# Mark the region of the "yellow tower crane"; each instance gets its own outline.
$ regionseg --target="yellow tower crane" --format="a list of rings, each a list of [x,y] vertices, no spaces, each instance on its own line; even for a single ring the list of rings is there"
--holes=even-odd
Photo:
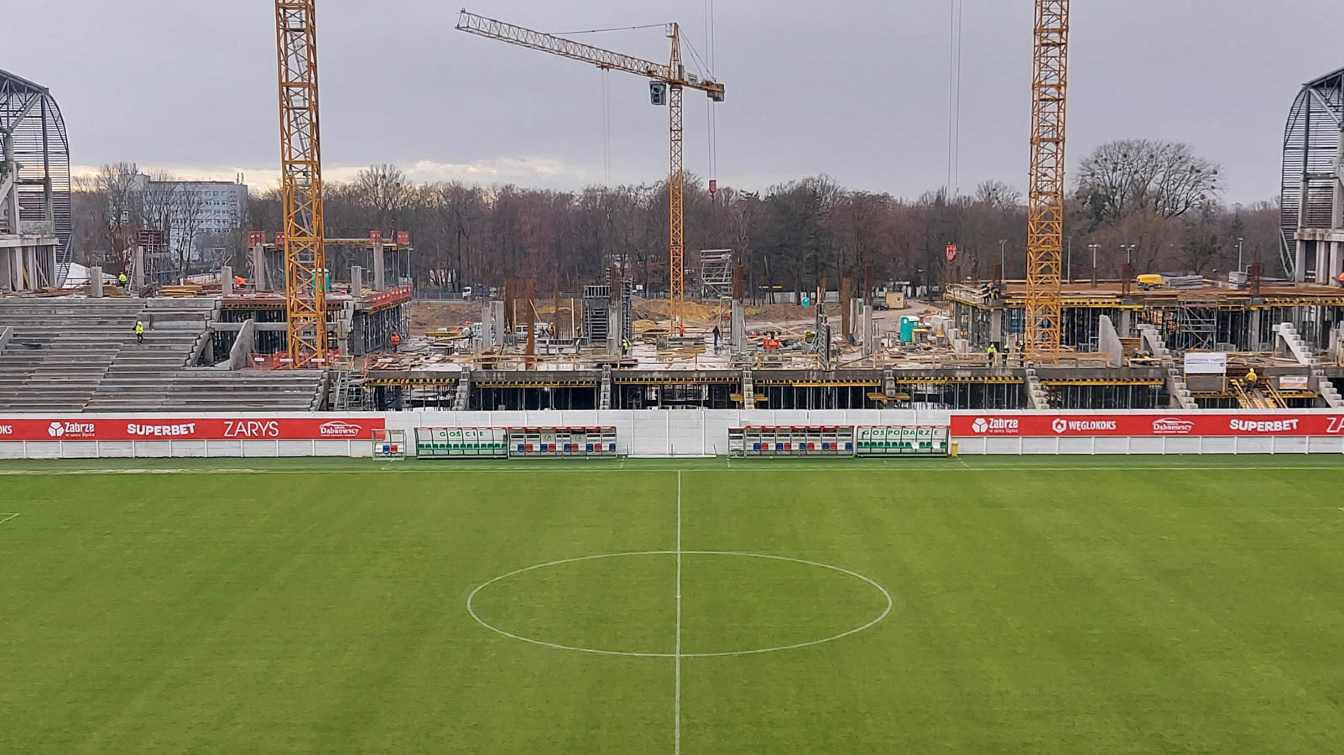
[[[684,301],[683,120],[682,94],[686,88],[704,91],[711,101],[722,102],[726,93],[724,83],[687,74],[682,62],[680,27],[675,23],[667,24],[667,35],[671,41],[670,62],[663,64],[619,53],[470,13],[463,9],[455,28],[465,32],[592,64],[601,69],[622,71],[651,79],[651,98],[654,105],[669,105],[669,137],[670,153],[668,183],[669,207],[669,294],[672,316],[679,322]]]
[[[1061,350],[1061,327],[1062,323],[1061,280],[1063,248],[1066,109],[1069,24],[1069,0],[1037,0],[1035,8],[1031,156],[1028,198],[1027,281],[1025,354],[1028,360],[1035,363],[1058,362]]]
[[[326,274],[319,124],[315,0],[275,0],[278,63],[283,219],[283,241],[285,264],[288,349],[291,368],[321,367],[326,359]]]

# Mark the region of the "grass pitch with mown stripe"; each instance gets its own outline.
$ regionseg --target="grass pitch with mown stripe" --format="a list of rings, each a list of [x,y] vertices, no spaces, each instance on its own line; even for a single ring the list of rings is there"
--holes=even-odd
[[[1323,752],[1344,749],[1344,462],[1312,457],[1097,458],[899,462],[675,461],[583,464],[217,460],[0,464],[0,511],[20,513],[0,527],[0,752],[120,752],[239,751],[672,752],[675,668],[671,657],[598,656],[529,644],[493,633],[467,615],[466,596],[485,582],[523,567],[585,556],[675,549],[677,470],[682,470],[682,549],[767,554],[834,565],[868,577],[891,592],[894,610],[882,622],[831,643],[756,655],[681,659],[681,744],[685,753],[1089,750]],[[829,636],[872,618],[884,601],[863,583],[824,569],[746,557],[684,556],[681,644],[685,653],[770,647]],[[531,571],[492,584],[478,596],[482,618],[509,631],[564,645],[668,653],[675,639],[675,559],[654,555],[594,560]],[[125,467],[160,473],[104,474]]]

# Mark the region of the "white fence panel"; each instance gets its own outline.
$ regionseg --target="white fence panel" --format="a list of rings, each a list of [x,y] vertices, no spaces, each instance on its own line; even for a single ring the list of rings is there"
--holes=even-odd
[[[1167,439],[1160,437],[1135,437],[1130,439],[1130,450],[1132,454],[1161,454],[1165,453],[1165,444]],[[1198,445],[1196,444],[1193,450],[1187,452],[1191,453],[1198,453]]]
[[[186,440],[184,441],[173,441],[171,444],[170,455],[174,457],[183,458],[199,458],[209,456],[207,449],[208,444],[206,441],[192,440]]]
[[[670,419],[669,412],[654,409],[634,412],[630,456],[643,456],[660,457],[670,455],[671,451],[668,431]]]
[[[1121,455],[1130,453],[1130,439],[1126,437],[1096,437],[1093,452],[1096,454],[1117,455]]]
[[[1058,453],[1070,455],[1090,455],[1094,453],[1094,438],[1074,438],[1061,438],[1059,442]]]
[[[704,418],[701,411],[670,411],[668,429],[669,437],[668,449],[671,456],[701,456],[705,455]]]

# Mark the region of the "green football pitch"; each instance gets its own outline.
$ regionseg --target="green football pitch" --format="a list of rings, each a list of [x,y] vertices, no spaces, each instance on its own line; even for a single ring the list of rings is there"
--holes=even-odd
[[[1303,457],[803,461],[415,462],[256,460],[0,463],[0,752],[878,753],[944,751],[1340,752],[1344,746],[1344,459]]]

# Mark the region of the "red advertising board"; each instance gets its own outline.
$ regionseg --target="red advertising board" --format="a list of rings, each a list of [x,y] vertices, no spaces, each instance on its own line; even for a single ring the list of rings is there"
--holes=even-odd
[[[956,415],[951,418],[951,435],[960,438],[989,437],[1195,437],[1344,436],[1344,414],[1173,413],[1140,415],[1130,414],[978,414]]]
[[[127,418],[77,417],[60,419],[0,419],[0,442],[15,441],[153,441],[176,440],[371,440],[375,430],[385,430],[385,418],[322,417],[318,418]]]

